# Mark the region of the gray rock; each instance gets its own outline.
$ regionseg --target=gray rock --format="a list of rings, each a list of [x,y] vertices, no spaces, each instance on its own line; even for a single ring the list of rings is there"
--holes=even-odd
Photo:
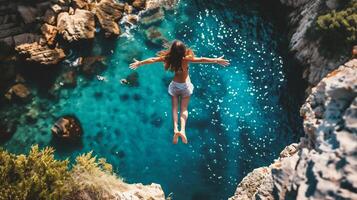
[[[120,35],[121,31],[118,22],[122,17],[122,13],[124,12],[124,4],[120,4],[116,2],[113,0],[101,0],[100,2],[96,4],[95,9],[95,14],[98,19],[100,25],[104,32],[106,37],[116,36]]]
[[[315,86],[323,78],[329,73],[335,69],[347,60],[347,58],[338,56],[334,57],[326,57],[320,53],[321,48],[320,39],[314,40],[309,39],[308,34],[306,34],[310,27],[314,25],[315,20],[319,15],[324,13],[323,7],[326,7],[326,1],[322,0],[281,0],[282,3],[295,9],[289,14],[289,19],[290,31],[291,37],[289,46],[291,51],[294,52],[295,56],[302,66],[306,66],[306,70],[304,73],[304,78],[306,78],[310,86]]]
[[[87,39],[93,39],[95,35],[95,26],[94,15],[92,12],[85,10],[80,9],[76,9],[74,15],[71,15],[67,12],[61,12],[57,17],[57,28],[59,33],[63,38],[69,42],[72,42]]]
[[[265,176],[266,172],[262,172],[260,167],[246,176],[238,186],[235,195],[231,200],[242,199],[307,199],[311,200],[318,199],[357,199],[357,124],[357,59],[353,59],[327,75],[316,87],[312,88],[312,92],[307,99],[300,112],[304,119],[304,123],[305,137],[301,139],[299,144],[293,144],[285,148],[280,155],[280,158],[268,167],[265,167],[266,171],[270,172],[271,176]]]

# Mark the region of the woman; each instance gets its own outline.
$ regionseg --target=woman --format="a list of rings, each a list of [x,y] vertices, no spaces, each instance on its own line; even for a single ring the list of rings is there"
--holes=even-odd
[[[157,57],[148,58],[148,59],[141,61],[134,59],[134,62],[130,64],[130,68],[134,70],[143,65],[148,64],[159,62],[163,62],[165,69],[171,71],[175,73],[173,80],[170,84],[168,88],[168,92],[171,96],[172,102],[172,114],[174,131],[173,142],[176,145],[178,141],[178,137],[181,137],[183,143],[187,144],[187,139],[185,129],[186,125],[186,121],[188,117],[188,113],[187,109],[191,94],[193,93],[194,86],[191,82],[189,75],[189,63],[213,63],[225,66],[229,65],[228,60],[224,59],[223,60],[223,56],[217,58],[195,57],[193,52],[191,49],[187,49],[185,45],[181,41],[175,40],[169,49],[159,52]],[[181,129],[179,132],[178,125],[178,108],[179,100],[181,100],[180,120],[181,124]]]

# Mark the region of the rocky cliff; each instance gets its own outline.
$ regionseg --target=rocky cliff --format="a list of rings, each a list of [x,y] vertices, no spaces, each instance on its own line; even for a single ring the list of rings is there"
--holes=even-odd
[[[324,1],[318,0],[281,0],[281,2],[292,9],[288,19],[291,39],[290,44],[290,49],[301,64],[305,69],[304,77],[310,85],[307,91],[308,96],[305,103],[301,108],[300,113],[304,120],[303,124],[305,135],[299,142],[286,147],[275,162],[269,166],[255,169],[244,178],[238,186],[234,196],[229,200],[271,199],[357,199],[357,161],[356,157],[357,149],[357,59],[348,60],[347,56],[339,55],[332,57],[325,57],[321,52],[321,39],[311,40],[308,35],[308,31],[315,21],[317,16],[327,7],[334,8],[338,2],[333,0]]]
[[[306,134],[298,144],[292,144],[284,149],[277,160],[273,164],[268,167],[259,168],[248,174],[239,185],[234,196],[230,200],[243,199],[357,199],[357,161],[356,157],[357,145],[357,59],[354,59],[340,66],[323,78],[317,86],[313,88],[311,93],[302,107],[300,112],[304,119],[304,129]]]
[[[321,51],[321,38],[311,38],[308,33],[309,29],[315,26],[316,19],[324,10],[336,8],[337,0],[281,0],[281,2],[288,7],[286,8],[292,10],[288,17],[288,25],[290,40],[289,46],[295,57],[301,64],[305,68],[304,77],[308,82],[311,87],[315,85],[330,72],[335,69],[341,64],[347,61],[348,57],[339,55],[330,56],[324,55]]]

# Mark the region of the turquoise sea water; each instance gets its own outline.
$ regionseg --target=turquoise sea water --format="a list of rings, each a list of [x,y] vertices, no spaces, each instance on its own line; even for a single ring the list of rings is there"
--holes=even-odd
[[[154,55],[161,47],[150,42],[145,36],[146,27],[140,26],[131,30],[129,36],[112,41],[98,39],[91,49],[83,49],[93,55],[109,54],[106,61],[107,69],[97,74],[106,77],[106,82],[79,76],[77,88],[72,89],[62,89],[60,100],[50,100],[45,97],[37,98],[37,102],[26,107],[45,105],[36,122],[27,126],[18,127],[16,134],[2,146],[13,152],[26,152],[32,144],[49,145],[56,147],[56,157],[63,158],[68,156],[72,158],[79,154],[93,150],[94,154],[106,158],[113,166],[116,172],[129,183],[141,182],[146,184],[154,182],[161,184],[166,194],[172,193],[173,198],[178,200],[195,199],[226,199],[233,194],[238,183],[252,169],[269,164],[286,145],[296,140],[301,130],[297,109],[298,103],[290,94],[295,93],[288,86],[286,69],[290,66],[289,61],[280,50],[285,38],[279,36],[277,27],[263,18],[257,3],[242,1],[197,1],[181,0],[179,5],[175,10],[166,13],[166,18],[162,23],[154,26],[169,40],[180,39],[193,49],[198,56],[224,56],[231,61],[231,66],[224,68],[217,65],[196,64],[190,66],[191,79],[195,87],[189,107],[189,117],[187,127],[188,146],[183,144],[172,145],[171,101],[166,89],[171,80],[172,74],[163,70],[162,64],[155,64],[137,69],[138,85],[132,87],[120,84],[119,80],[133,73],[128,67],[132,58],[143,59]],[[81,122],[84,129],[84,133],[81,146],[57,146],[51,139],[50,129],[56,118],[64,114],[75,114]],[[74,52],[70,58],[75,58],[82,51]]]

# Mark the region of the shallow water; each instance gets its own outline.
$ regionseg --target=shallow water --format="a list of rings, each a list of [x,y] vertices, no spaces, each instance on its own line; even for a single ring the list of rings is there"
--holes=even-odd
[[[269,164],[286,145],[294,141],[301,130],[293,121],[299,121],[298,112],[292,108],[299,107],[293,98],[289,98],[289,92],[285,70],[289,65],[279,49],[284,41],[284,37],[276,37],[277,27],[263,19],[256,4],[250,2],[243,5],[233,1],[221,3],[181,0],[179,6],[175,11],[167,12],[165,21],[155,27],[169,40],[180,39],[193,49],[198,56],[224,56],[231,61],[231,66],[224,68],[217,65],[197,64],[190,66],[191,79],[195,87],[189,107],[189,117],[187,127],[188,145],[180,144],[172,146],[171,101],[166,89],[173,75],[163,70],[162,64],[155,64],[138,69],[138,86],[132,87],[119,84],[119,80],[134,72],[127,68],[129,63],[133,58],[143,59],[154,55],[161,48],[146,39],[144,35],[145,27],[140,26],[130,31],[130,36],[120,38],[114,42],[96,41],[91,54],[101,54],[105,52],[111,52],[107,59],[107,69],[98,75],[106,77],[107,81],[88,80],[80,75],[77,88],[62,91],[62,98],[58,101],[46,101],[52,114],[43,111],[38,121],[27,127],[20,127],[11,140],[2,145],[14,152],[25,152],[33,144],[38,143],[42,146],[51,145],[57,147],[56,157],[62,158],[93,150],[96,155],[106,158],[113,165],[116,172],[128,182],[160,183],[167,195],[172,192],[174,199],[180,200],[191,199],[225,199],[233,195],[238,182],[252,169]],[[55,118],[64,114],[75,114],[81,121],[85,132],[81,147],[74,147],[66,150],[55,145],[51,140],[50,128]]]

